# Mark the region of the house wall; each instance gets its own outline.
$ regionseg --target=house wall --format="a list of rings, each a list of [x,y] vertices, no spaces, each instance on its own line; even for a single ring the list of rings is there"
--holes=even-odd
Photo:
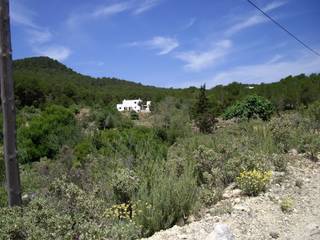
[[[122,104],[117,104],[117,107],[118,111],[134,111],[139,112],[141,111],[141,107],[139,105],[140,101],[141,102],[143,101],[139,99],[135,100],[123,100]]]

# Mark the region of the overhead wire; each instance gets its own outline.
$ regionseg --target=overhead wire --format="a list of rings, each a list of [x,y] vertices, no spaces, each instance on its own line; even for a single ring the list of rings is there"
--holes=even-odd
[[[287,33],[302,45],[313,53],[318,56],[320,56],[320,53],[315,50],[309,46],[292,33],[286,28],[284,26],[274,19],[267,13],[258,6],[253,2],[251,0],[247,0],[248,2],[258,10],[271,21]]]

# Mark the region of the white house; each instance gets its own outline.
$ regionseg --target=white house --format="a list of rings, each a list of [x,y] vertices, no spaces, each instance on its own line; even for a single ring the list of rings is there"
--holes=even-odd
[[[121,112],[123,111],[127,111],[144,112],[150,112],[151,101],[146,101],[146,102],[145,106],[143,102],[141,99],[129,100],[124,99],[122,102],[122,104],[117,104],[117,110]]]

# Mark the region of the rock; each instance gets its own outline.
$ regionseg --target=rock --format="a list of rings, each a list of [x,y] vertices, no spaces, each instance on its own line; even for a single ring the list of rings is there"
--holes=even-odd
[[[234,210],[246,212],[248,213],[251,212],[251,208],[248,206],[242,204],[238,204],[234,206]]]
[[[183,218],[179,218],[181,219],[178,219],[177,223],[175,224],[180,227],[184,226],[185,222]]]
[[[310,223],[307,227],[306,225],[306,231],[308,231],[310,236],[316,236],[314,235],[320,236],[320,226],[314,223]]]
[[[191,215],[187,218],[186,223],[187,224],[189,224],[195,221],[196,220],[194,216],[195,215]]]
[[[230,190],[226,189],[222,196],[223,200],[224,199],[236,198],[240,196],[242,192],[240,189],[236,189]]]
[[[24,203],[28,203],[36,197],[36,193],[31,193],[27,194],[24,194],[22,197],[23,204]]]
[[[235,240],[235,238],[228,225],[224,224],[216,224],[213,231],[207,236],[205,240]]]
[[[270,236],[274,239],[280,238],[278,237],[280,236],[279,233],[275,232],[270,232]]]
[[[297,156],[298,155],[298,151],[296,149],[292,149],[288,151],[289,154],[293,156]]]

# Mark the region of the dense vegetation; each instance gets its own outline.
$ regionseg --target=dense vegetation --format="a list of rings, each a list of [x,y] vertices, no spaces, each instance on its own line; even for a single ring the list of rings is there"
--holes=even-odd
[[[311,160],[316,161],[320,145],[320,95],[319,75],[289,77],[277,83],[256,85],[250,90],[247,85],[235,83],[206,90],[204,85],[201,89],[159,89],[121,80],[104,78],[96,79],[78,74],[59,63],[47,58],[34,58],[16,61],[14,76],[16,83],[18,139],[18,156],[21,168],[24,206],[12,209],[6,208],[3,161],[0,162],[0,239],[134,239],[152,234],[156,231],[169,227],[198,211],[200,207],[211,205],[221,199],[223,189],[233,181],[249,195],[256,195],[267,188],[272,171],[286,172],[287,167],[287,152],[293,148],[306,155]],[[124,114],[115,111],[114,104],[122,98],[139,97],[153,101],[152,115],[130,113]],[[222,114],[228,118],[238,117],[238,121],[215,119]]]
[[[93,78],[79,74],[56,61],[46,57],[37,57],[14,61],[14,68],[15,90],[18,108],[26,106],[34,106],[38,107],[50,103],[62,105],[68,107],[75,104],[112,106],[126,98],[129,99],[136,98],[149,99],[154,102],[158,102],[168,96],[170,96],[182,99],[186,102],[191,101],[192,105],[199,93],[197,87],[192,87],[185,89],[169,89],[152,87],[114,78]],[[233,83],[226,86],[219,85],[207,91],[207,95],[210,103],[209,107],[212,112],[219,115],[229,106],[249,95],[258,95],[270,100],[275,106],[278,111],[296,109],[300,106],[307,106],[311,103],[320,99],[320,74],[312,74],[309,76],[302,74],[297,76],[290,76],[277,82],[268,84],[250,85],[238,83]]]

